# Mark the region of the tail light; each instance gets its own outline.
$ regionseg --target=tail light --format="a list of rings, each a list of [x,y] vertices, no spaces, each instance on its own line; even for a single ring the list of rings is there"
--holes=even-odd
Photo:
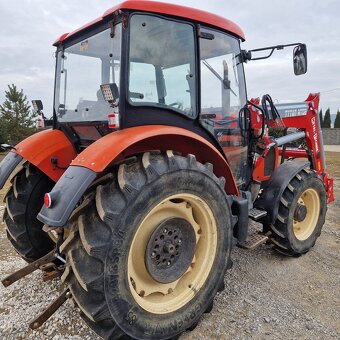
[[[120,125],[119,118],[119,113],[110,113],[108,116],[108,127],[112,129],[119,129]]]
[[[38,129],[42,129],[46,127],[45,126],[44,119],[40,116],[37,121],[37,127]]]
[[[46,193],[44,196],[44,205],[48,208],[50,208],[56,201],[59,195],[59,191],[53,191],[49,193]]]

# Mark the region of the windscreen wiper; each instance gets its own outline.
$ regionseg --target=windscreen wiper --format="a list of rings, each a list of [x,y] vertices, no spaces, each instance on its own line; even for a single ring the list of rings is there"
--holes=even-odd
[[[216,78],[218,78],[225,87],[227,87],[237,98],[237,94],[233,91],[229,85],[216,71],[206,60],[202,60],[203,64],[214,74]]]

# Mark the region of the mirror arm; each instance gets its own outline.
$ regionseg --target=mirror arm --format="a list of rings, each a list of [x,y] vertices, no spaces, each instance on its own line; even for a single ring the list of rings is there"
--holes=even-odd
[[[251,60],[259,60],[266,59],[272,56],[273,52],[274,52],[275,48],[273,48],[270,53],[266,56],[261,57],[251,58]],[[254,52],[254,50],[249,51],[252,52]]]
[[[286,47],[297,46],[302,44],[300,43],[291,43],[293,44],[279,45],[273,46],[255,49],[249,50],[248,51],[242,50],[242,58],[244,62],[246,62],[250,60],[259,60],[266,59],[272,56],[272,55],[275,50],[281,50],[285,48]],[[252,55],[253,52],[267,51],[265,50],[270,50],[270,53],[267,55],[266,56],[253,58]]]

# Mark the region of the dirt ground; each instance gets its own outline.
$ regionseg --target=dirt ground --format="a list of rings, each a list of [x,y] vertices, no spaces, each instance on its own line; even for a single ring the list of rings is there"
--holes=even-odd
[[[278,255],[266,244],[252,251],[234,248],[232,255],[234,266],[225,276],[226,290],[216,296],[213,311],[204,315],[196,329],[183,335],[180,339],[340,339],[340,182],[340,153],[327,152],[327,170],[335,178],[335,202],[329,206],[323,231],[314,248],[307,254],[299,258],[289,258]],[[42,310],[62,289],[58,280],[44,284],[40,272],[36,272],[7,288],[0,287],[0,339],[98,339],[98,337],[87,328],[69,302],[62,306],[43,327],[36,331],[28,330],[28,321]],[[6,238],[4,228],[0,225],[0,279],[24,265],[24,261],[19,258],[10,246]],[[4,207],[0,207],[1,215]]]

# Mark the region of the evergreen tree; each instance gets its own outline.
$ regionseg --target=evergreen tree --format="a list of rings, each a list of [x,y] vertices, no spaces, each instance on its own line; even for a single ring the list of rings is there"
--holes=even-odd
[[[323,116],[322,108],[319,112],[320,126],[322,129],[324,127]]]
[[[31,111],[26,95],[24,95],[23,90],[18,91],[16,86],[14,84],[8,85],[8,89],[5,93],[5,102],[0,107],[0,137],[1,141],[12,145],[16,144],[30,135],[36,132],[35,121],[36,114]]]
[[[323,127],[326,128],[331,128],[331,122],[330,109],[328,108],[325,113],[323,123]]]
[[[340,128],[340,112],[338,109],[336,116],[334,124],[334,128]]]

